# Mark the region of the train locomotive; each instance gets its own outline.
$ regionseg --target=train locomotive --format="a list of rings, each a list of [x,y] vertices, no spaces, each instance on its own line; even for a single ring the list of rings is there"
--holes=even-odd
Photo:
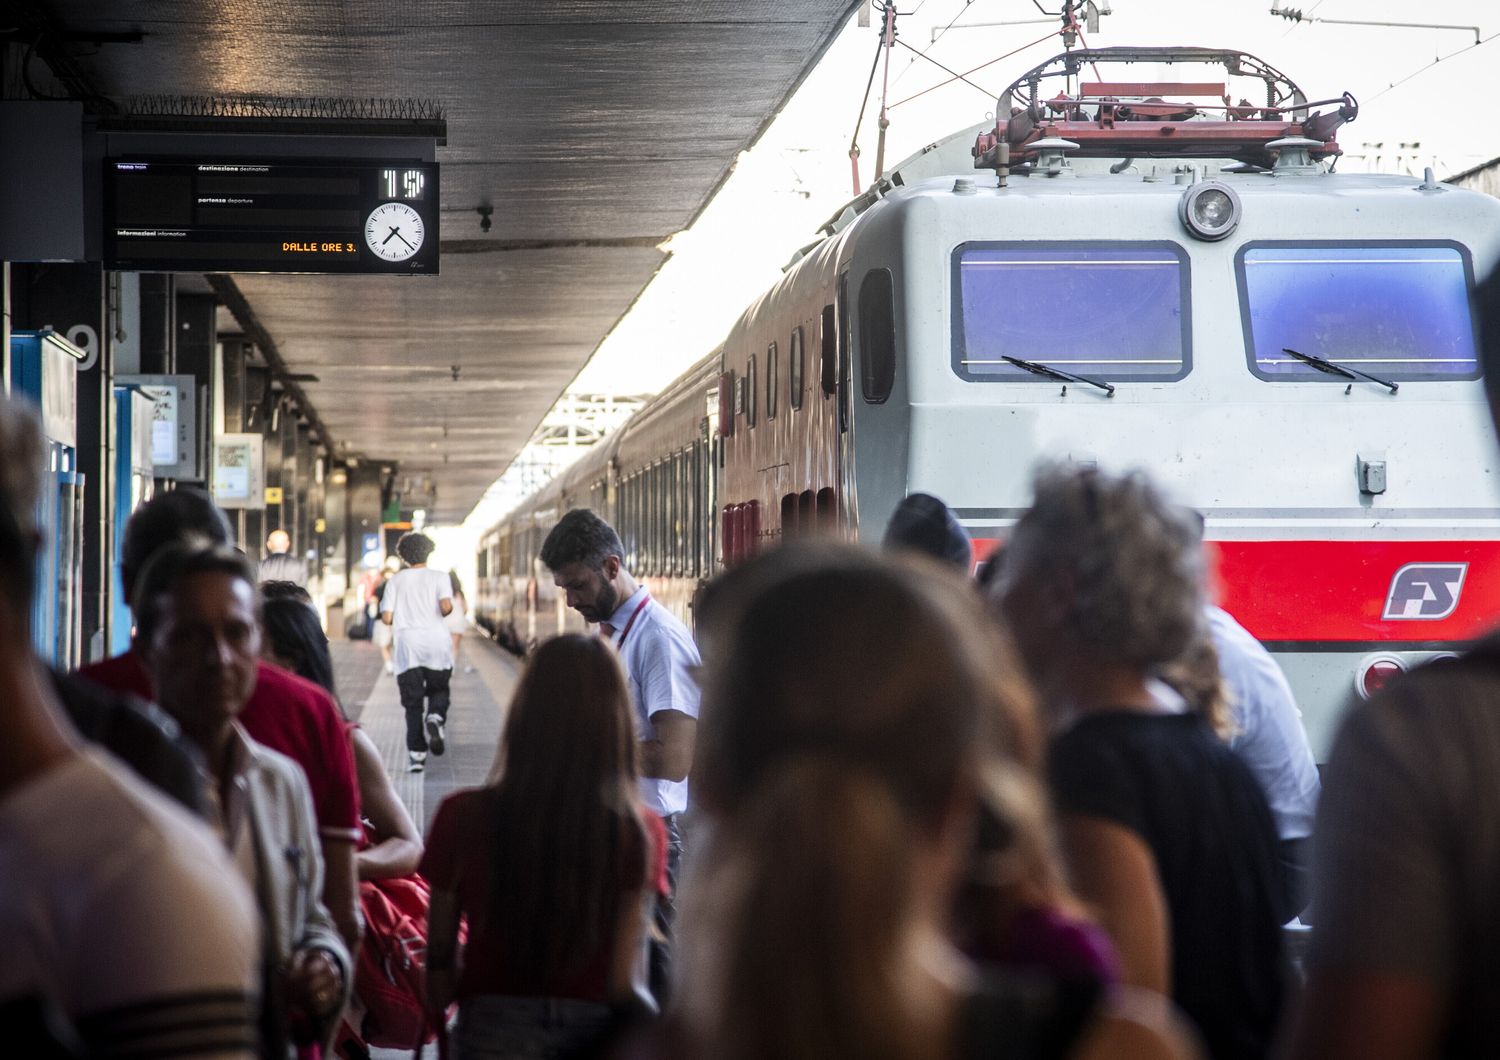
[[[611,437],[484,534],[478,553],[477,620],[494,634],[524,642],[576,624],[536,557],[545,532],[569,507],[592,507],[621,530],[629,568],[688,620],[694,591],[717,570],[799,534],[832,534],[878,540],[895,505],[911,491],[933,492],[954,508],[983,560],[1024,510],[1036,466],[1058,460],[1145,471],[1204,517],[1222,605],[1270,648],[1291,680],[1320,761],[1343,708],[1393,673],[1468,643],[1500,614],[1500,478],[1483,398],[1469,291],[1500,261],[1500,202],[1432,177],[1339,173],[1337,131],[1359,113],[1351,95],[1314,103],[1285,75],[1247,53],[1197,48],[1072,49],[1025,73],[1000,98],[994,127],[979,129],[963,165],[954,165],[954,140],[913,157],[843,209],[732,327],[725,340]],[[1101,66],[1124,74],[1189,66],[1213,68],[1221,81],[1106,80]],[[1256,103],[1230,89],[1248,80]]]

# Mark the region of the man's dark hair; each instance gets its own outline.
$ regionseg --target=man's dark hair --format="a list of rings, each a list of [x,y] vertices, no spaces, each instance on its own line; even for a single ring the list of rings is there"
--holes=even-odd
[[[1491,402],[1500,404],[1500,267],[1496,267],[1486,279],[1477,285],[1473,297],[1474,314],[1477,321],[1479,334],[1479,357],[1486,389]]]
[[[205,492],[187,488],[179,488],[158,495],[136,510],[127,522],[120,554],[121,577],[127,603],[134,605],[136,584],[153,554],[165,546],[193,539],[215,545],[231,545],[232,536],[225,518]]]
[[[911,494],[902,500],[891,517],[884,538],[884,546],[888,549],[902,549],[916,551],[967,573],[972,561],[972,547],[967,533],[949,508],[939,498],[921,492]]]
[[[589,509],[572,509],[566,513],[548,534],[541,547],[540,558],[548,569],[554,571],[573,563],[582,563],[590,569],[599,570],[608,556],[615,556],[623,562],[624,552],[619,536],[609,524]]]
[[[404,533],[397,542],[395,549],[400,559],[409,565],[425,564],[435,548],[433,541],[425,535],[414,531]]]
[[[138,643],[149,644],[164,618],[165,599],[191,576],[208,573],[222,573],[243,580],[253,589],[256,584],[253,566],[244,554],[224,544],[192,540],[170,542],[152,554],[138,580],[134,600],[134,610]]]

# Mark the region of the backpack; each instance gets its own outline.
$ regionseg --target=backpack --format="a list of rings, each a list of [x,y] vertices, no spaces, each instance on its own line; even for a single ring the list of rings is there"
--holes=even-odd
[[[431,1041],[439,1031],[438,1022],[425,1011],[425,968],[430,885],[418,874],[405,877],[360,882],[360,904],[366,927],[354,974],[354,989],[366,1013],[359,1030],[364,1041],[371,1046],[410,1049]]]

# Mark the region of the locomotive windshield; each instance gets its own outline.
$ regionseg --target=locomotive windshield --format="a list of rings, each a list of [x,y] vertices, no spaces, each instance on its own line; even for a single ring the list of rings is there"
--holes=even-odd
[[[1238,253],[1237,268],[1245,342],[1254,375],[1270,380],[1346,382],[1282,351],[1287,347],[1392,380],[1470,379],[1479,377],[1473,325],[1467,293],[1471,283],[1471,267],[1466,250],[1454,243],[1402,244],[1250,244]]]
[[[1012,357],[1099,379],[1115,381],[1168,381],[1182,378],[1190,368],[1189,266],[1185,252],[1173,243],[983,243],[962,244],[954,253],[953,368],[965,380],[992,382],[1048,382],[1045,378],[1004,359]]]

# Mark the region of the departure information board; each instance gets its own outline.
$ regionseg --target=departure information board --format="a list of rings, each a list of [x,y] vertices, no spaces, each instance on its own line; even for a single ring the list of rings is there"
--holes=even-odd
[[[439,172],[437,164],[372,160],[285,162],[116,157],[104,161],[104,267],[124,271],[416,274],[436,274],[439,270]]]

